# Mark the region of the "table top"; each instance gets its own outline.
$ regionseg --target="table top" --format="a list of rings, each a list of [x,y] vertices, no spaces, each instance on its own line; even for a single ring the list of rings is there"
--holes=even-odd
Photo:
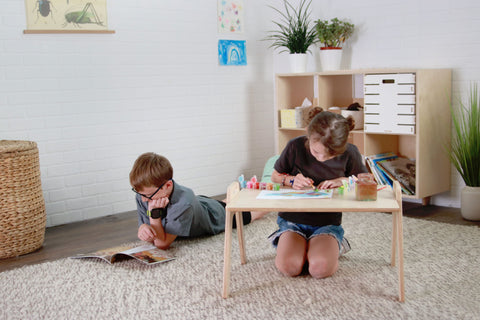
[[[326,199],[256,199],[261,190],[249,189],[243,189],[233,196],[226,208],[231,211],[276,211],[299,212],[342,212],[353,211],[376,212],[389,212],[398,211],[400,208],[399,204],[395,198],[394,193],[391,187],[388,187],[377,192],[377,200],[373,201],[359,201],[355,199],[355,191],[348,191],[343,195],[339,195],[337,191],[335,190],[332,198]]]

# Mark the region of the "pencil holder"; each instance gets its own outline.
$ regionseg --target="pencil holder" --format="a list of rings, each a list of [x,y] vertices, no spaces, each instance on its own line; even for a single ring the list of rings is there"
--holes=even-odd
[[[368,173],[362,173],[358,175],[358,179],[356,182],[355,190],[356,196],[356,200],[363,201],[375,201],[377,198],[377,184],[374,179],[373,175]]]

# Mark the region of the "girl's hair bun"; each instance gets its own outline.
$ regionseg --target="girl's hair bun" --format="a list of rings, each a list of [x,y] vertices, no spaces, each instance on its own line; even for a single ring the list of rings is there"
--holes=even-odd
[[[322,112],[324,110],[320,107],[316,106],[311,108],[308,113],[308,123],[310,123],[313,118],[318,114]]]
[[[346,117],[347,125],[348,123],[349,129],[350,131],[354,129],[355,125],[355,121],[353,117],[350,115]]]

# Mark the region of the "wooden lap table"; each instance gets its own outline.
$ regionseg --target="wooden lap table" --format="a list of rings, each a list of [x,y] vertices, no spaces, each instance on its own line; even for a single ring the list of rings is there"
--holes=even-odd
[[[347,192],[343,195],[339,195],[335,192],[331,199],[256,199],[261,190],[244,189],[240,190],[238,182],[234,182],[228,187],[227,194],[225,233],[224,260],[223,288],[222,297],[227,298],[229,294],[229,288],[231,265],[232,227],[234,214],[236,218],[241,264],[246,264],[246,256],[244,243],[242,211],[263,211],[310,212],[392,212],[392,234],[391,265],[396,266],[396,255],[398,251],[398,265],[399,301],[405,302],[404,285],[403,244],[402,199],[400,184],[395,180],[393,190],[389,187],[378,192],[376,201],[357,201],[353,192]]]

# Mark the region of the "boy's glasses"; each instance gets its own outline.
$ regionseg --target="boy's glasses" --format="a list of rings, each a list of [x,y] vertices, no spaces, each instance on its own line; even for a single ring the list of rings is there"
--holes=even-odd
[[[157,194],[160,189],[169,181],[172,179],[170,179],[166,181],[159,187],[157,189],[154,193],[149,196],[146,195],[138,192],[132,187],[132,191],[141,196],[150,200],[154,200],[152,198]]]

